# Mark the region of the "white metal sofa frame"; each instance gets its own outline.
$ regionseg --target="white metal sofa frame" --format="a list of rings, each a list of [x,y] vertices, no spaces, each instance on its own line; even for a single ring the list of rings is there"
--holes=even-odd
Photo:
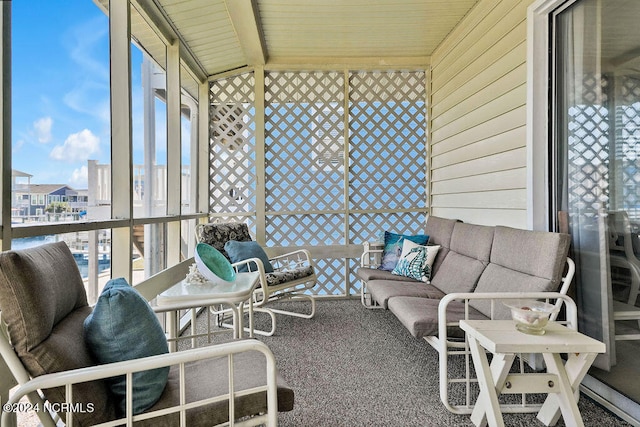
[[[231,264],[237,270],[245,266],[248,271],[258,271],[260,276],[260,285],[254,292],[253,311],[267,313],[271,318],[271,328],[267,331],[253,329],[254,334],[272,336],[276,330],[276,318],[275,314],[279,314],[308,319],[314,318],[316,307],[316,301],[314,295],[303,293],[315,286],[317,279],[314,262],[309,251],[305,249],[300,249],[291,252],[268,258],[274,269],[274,273],[267,273],[261,260],[257,258],[252,258]],[[209,223],[196,226],[196,237],[198,242],[203,242],[211,245],[228,257],[224,247],[229,235],[240,241],[251,241],[246,223]],[[267,303],[283,299],[296,300],[305,300],[311,303],[310,312],[304,313],[266,307]],[[270,276],[285,275],[289,272],[309,271],[310,267],[311,273],[299,277],[294,274],[292,278],[276,284],[271,284]],[[228,311],[224,310],[218,313],[224,314]],[[219,228],[224,231],[218,233]]]
[[[125,417],[96,425],[101,426],[131,425],[135,422],[166,416],[176,412],[179,416],[179,426],[187,426],[186,411],[207,405],[226,402],[228,409],[228,421],[223,425],[238,426],[277,425],[278,399],[278,388],[277,371],[273,354],[265,344],[254,339],[233,341],[221,344],[121,362],[57,372],[43,375],[32,378],[14,349],[0,310],[0,355],[19,385],[6,404],[13,405],[26,396],[32,405],[38,405],[37,414],[43,426],[48,427],[59,426],[62,421],[60,415],[44,408],[65,408],[59,405],[47,405],[41,390],[64,386],[66,402],[73,402],[72,385],[121,375],[125,375],[127,386],[127,411]],[[177,366],[178,370],[179,404],[136,415],[132,415],[132,373],[168,366]],[[189,386],[186,382],[185,365],[194,362],[203,361],[226,356],[228,369],[228,392],[197,401],[187,403],[185,394]],[[265,384],[247,389],[237,390],[234,372],[234,357],[248,352],[259,353],[264,357],[265,369]],[[193,260],[188,260],[151,278],[142,285],[139,290],[144,297],[149,300],[181,278]],[[266,412],[248,417],[235,418],[235,399],[257,393],[266,393]],[[9,427],[15,425],[15,413],[3,411],[0,420],[0,425]],[[167,314],[169,319],[177,319],[180,313],[175,309],[154,307],[154,312]],[[65,426],[74,426],[73,411],[64,411],[65,415]],[[195,348],[196,337],[204,336],[200,334],[181,339],[189,339]],[[196,308],[191,313],[195,317]]]
[[[472,361],[467,339],[448,337],[448,327],[459,326],[459,319],[453,322],[447,320],[447,306],[454,301],[463,301],[465,309],[465,320],[469,315],[469,300],[491,300],[491,307],[492,319],[494,312],[494,305],[499,301],[524,298],[549,301],[553,300],[559,310],[564,304],[565,310],[565,320],[560,322],[572,329],[577,330],[577,309],[575,303],[567,294],[575,273],[575,264],[572,259],[566,258],[567,267],[558,292],[528,292],[490,293],[451,293],[440,299],[438,306],[438,335],[424,337],[425,341],[437,351],[439,356],[439,378],[440,398],[444,405],[450,412],[458,414],[470,414],[473,410],[471,383],[477,383],[477,379],[471,376]],[[527,403],[523,394],[519,404],[501,404],[501,410],[505,413],[520,413],[535,412],[539,410],[541,405]],[[365,250],[361,256],[361,266],[367,267],[378,266],[383,249],[371,249],[369,244],[364,243]],[[448,368],[450,356],[463,356],[465,360],[465,375],[461,378],[450,378]],[[465,400],[464,404],[451,403],[450,399],[449,386],[458,383],[465,383]],[[366,292],[366,282],[361,280],[361,301],[364,307],[371,309],[384,309],[370,300],[370,296]],[[527,358],[525,354],[520,356],[520,369],[524,369],[524,362]],[[552,315],[551,320],[557,320],[558,312]],[[537,363],[534,359],[530,363]]]

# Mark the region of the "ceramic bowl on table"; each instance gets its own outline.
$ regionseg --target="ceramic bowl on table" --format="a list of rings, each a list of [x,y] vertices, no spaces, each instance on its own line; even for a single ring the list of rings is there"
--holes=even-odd
[[[551,315],[559,310],[555,305],[535,300],[518,299],[505,301],[504,305],[510,308],[512,317],[515,323],[516,329],[524,333],[535,335],[543,335],[547,324]]]
[[[197,243],[194,257],[197,268],[200,274],[206,278],[210,282],[216,284],[230,284],[234,282],[236,278],[236,272],[227,258],[219,251],[212,246],[204,243]]]

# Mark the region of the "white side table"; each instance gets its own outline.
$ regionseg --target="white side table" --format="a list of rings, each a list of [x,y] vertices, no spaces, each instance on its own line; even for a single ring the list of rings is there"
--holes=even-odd
[[[597,354],[605,352],[605,344],[555,322],[548,323],[545,335],[530,335],[517,331],[512,320],[461,320],[460,327],[466,331],[481,391],[470,419],[476,425],[504,426],[497,395],[503,393],[515,394],[526,393],[547,393],[548,395],[536,417],[547,426],[554,425],[562,414],[566,426],[584,426],[582,419],[577,406],[578,387],[594,360]],[[509,373],[513,361],[517,353],[539,353],[543,355],[547,368],[547,373]],[[494,354],[490,367],[485,349]],[[563,362],[560,354],[568,354],[567,362]]]
[[[158,295],[156,299],[157,306],[163,310],[179,310],[221,304],[228,306],[232,312],[234,321],[234,338],[241,338],[244,330],[243,325],[244,302],[249,301],[249,336],[253,338],[253,293],[259,282],[259,272],[249,272],[247,273],[237,273],[235,282],[228,284],[214,284],[209,282],[202,284],[188,284],[183,280]],[[168,327],[169,338],[176,338],[178,321],[173,316],[169,316],[170,321]],[[171,341],[172,345],[172,351],[175,351],[175,342]]]

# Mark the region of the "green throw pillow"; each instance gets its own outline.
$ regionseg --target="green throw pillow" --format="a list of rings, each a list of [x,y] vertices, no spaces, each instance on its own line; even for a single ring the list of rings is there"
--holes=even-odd
[[[91,314],[84,321],[84,336],[86,344],[97,362],[103,364],[135,359],[168,353],[168,346],[164,332],[155,314],[145,299],[123,278],[109,280],[105,286]],[[133,413],[138,414],[151,407],[160,397],[167,382],[169,367],[155,369],[133,373]],[[126,414],[126,380],[124,375],[106,380],[116,400],[116,407],[121,417]]]

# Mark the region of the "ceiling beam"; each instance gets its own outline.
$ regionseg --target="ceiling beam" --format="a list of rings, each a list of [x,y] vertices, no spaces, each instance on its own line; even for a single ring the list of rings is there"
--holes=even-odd
[[[264,65],[268,57],[264,36],[260,22],[258,9],[254,0],[225,0],[226,7],[240,44],[245,55],[248,65]]]

